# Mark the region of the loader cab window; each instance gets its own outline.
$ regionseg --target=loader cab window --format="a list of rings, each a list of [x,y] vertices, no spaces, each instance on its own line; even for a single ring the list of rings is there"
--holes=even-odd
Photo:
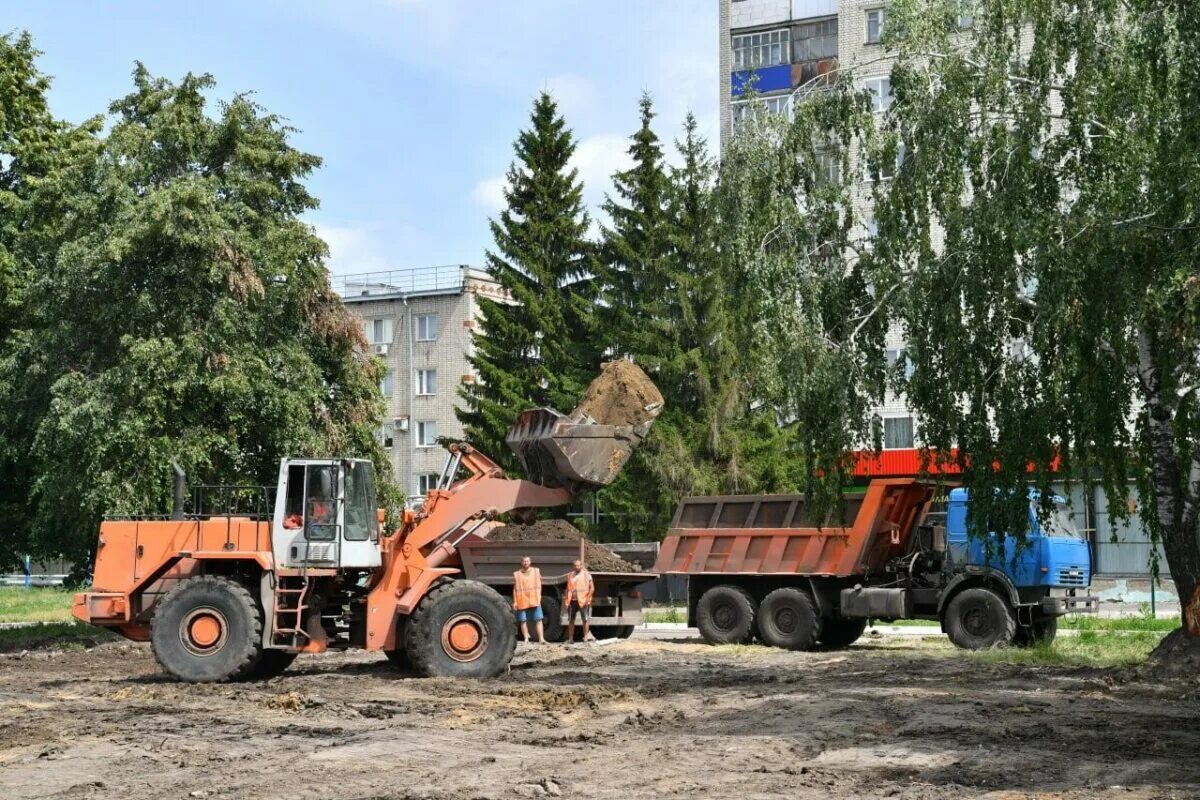
[[[354,462],[346,476],[345,497],[345,540],[352,541],[378,540],[378,517],[375,494],[373,466],[365,462]]]
[[[330,465],[311,465],[306,468],[305,519],[305,535],[307,539],[315,541],[330,541],[336,539],[337,527],[336,503],[337,467]]]

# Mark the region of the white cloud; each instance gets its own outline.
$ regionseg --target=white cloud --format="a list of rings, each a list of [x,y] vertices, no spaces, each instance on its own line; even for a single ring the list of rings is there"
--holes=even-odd
[[[504,191],[507,185],[507,179],[503,176],[499,176],[480,181],[476,184],[471,193],[472,200],[481,207],[491,216],[497,215],[505,206]]]
[[[330,250],[330,256],[327,266],[332,274],[341,275],[388,270],[391,265],[383,244],[379,239],[377,225],[335,225],[315,222],[314,227],[318,236],[326,242]]]
[[[560,112],[573,127],[588,119],[597,111],[599,93],[595,84],[591,79],[575,74],[562,74],[547,79],[543,87],[556,101]]]

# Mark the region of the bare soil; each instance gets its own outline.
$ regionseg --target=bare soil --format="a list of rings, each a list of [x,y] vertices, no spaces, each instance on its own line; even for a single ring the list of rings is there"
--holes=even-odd
[[[489,541],[555,541],[559,540],[574,541],[585,540],[585,567],[592,572],[637,572],[641,570],[640,566],[623,559],[601,545],[587,540],[581,531],[565,520],[552,519],[538,521],[529,525],[509,524],[492,529],[488,536]]]
[[[654,798],[1050,798],[1194,798],[1200,795],[1200,691],[1196,682],[1117,683],[1108,672],[1071,668],[1033,668],[994,664],[916,642],[864,642],[841,652],[791,653],[759,648],[632,640],[603,645],[522,645],[509,675],[490,681],[418,679],[394,671],[381,656],[361,652],[302,657],[284,676],[261,683],[188,686],[162,676],[145,645],[112,642],[88,651],[46,651],[0,657],[0,795],[9,798],[441,798],[582,797],[592,800]]]
[[[618,360],[603,364],[599,375],[588,387],[572,416],[587,415],[602,425],[625,426],[638,426],[656,418],[662,407],[664,400],[660,392],[644,371],[630,361]]]

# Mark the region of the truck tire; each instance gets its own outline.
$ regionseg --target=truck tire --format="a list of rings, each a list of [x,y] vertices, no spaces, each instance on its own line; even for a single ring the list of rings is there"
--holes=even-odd
[[[822,619],[817,612],[814,600],[808,592],[794,587],[784,587],[771,592],[764,599],[759,610],[758,631],[764,643],[779,648],[801,651],[812,650],[822,633]]]
[[[756,606],[755,601],[748,592],[739,587],[731,585],[719,585],[706,590],[697,604],[696,616],[698,629],[705,641],[711,644],[735,644],[748,643],[754,635]]]
[[[947,635],[954,644],[962,649],[979,650],[1012,644],[1016,631],[1016,618],[1008,603],[997,592],[981,587],[967,588],[953,597],[946,609],[943,622]]]
[[[850,618],[837,617],[825,619],[822,626],[819,642],[824,647],[834,649],[844,648],[851,645],[861,637],[866,628],[867,620],[860,618]]]
[[[543,626],[544,637],[547,642],[563,642],[566,635],[566,628],[561,621],[561,615],[562,609],[560,601],[552,595],[543,595],[541,605],[544,617]]]
[[[264,649],[259,660],[249,672],[247,677],[255,679],[266,679],[278,676],[287,670],[299,654],[295,652],[275,649]]]
[[[416,674],[425,677],[461,677],[482,678],[493,677],[505,671],[511,661],[517,638],[510,606],[495,590],[484,584],[469,580],[442,579],[431,587],[414,610],[405,627],[405,649]]]
[[[1055,640],[1058,626],[1058,617],[1045,617],[1035,621],[1031,626],[1019,626],[1014,637],[1013,644],[1019,647],[1030,647],[1042,644],[1050,644]]]
[[[182,580],[157,604],[151,623],[151,647],[157,661],[172,676],[187,682],[221,682],[251,675],[260,660],[263,619],[262,612],[247,589],[234,581],[223,577],[202,575]]]

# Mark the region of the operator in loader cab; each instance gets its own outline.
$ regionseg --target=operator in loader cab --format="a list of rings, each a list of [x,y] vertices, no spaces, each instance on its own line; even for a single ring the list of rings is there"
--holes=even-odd
[[[575,620],[577,614],[581,617],[583,640],[587,641],[592,638],[589,629],[591,608],[594,591],[594,583],[591,575],[584,567],[582,561],[576,559],[573,563],[573,569],[567,578],[565,598],[568,610],[568,642],[574,642]]]
[[[537,641],[545,644],[543,623],[544,615],[541,607],[542,581],[540,570],[533,567],[530,556],[524,556],[521,562],[521,568],[514,573],[513,601],[523,641],[529,642],[528,622],[531,617],[536,627]]]

